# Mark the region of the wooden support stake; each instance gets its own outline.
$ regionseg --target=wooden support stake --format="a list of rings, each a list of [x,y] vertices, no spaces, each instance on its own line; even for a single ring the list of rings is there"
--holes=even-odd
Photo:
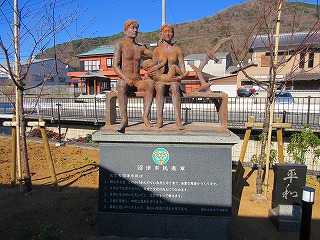
[[[247,147],[250,137],[253,124],[254,120],[254,116],[250,116],[249,120],[249,124],[251,124],[251,126],[247,127],[241,151],[239,158],[239,160],[236,171],[233,183],[233,192],[235,192],[237,188],[239,181],[241,173],[242,172],[244,172],[243,163],[245,156],[245,152],[246,154]]]
[[[261,128],[263,127],[263,123],[254,123],[254,117],[250,116],[249,120],[245,125],[247,129],[245,135],[244,140],[239,159],[239,162],[236,171],[233,183],[233,190],[235,193],[238,184],[241,173],[242,172],[244,171],[243,167],[243,163],[245,155],[245,154],[249,140],[252,128]],[[279,163],[284,163],[283,146],[282,132],[282,128],[290,128],[292,124],[288,123],[282,123],[280,122],[280,118],[277,118],[275,123],[270,124],[272,127],[277,129],[278,155],[279,153]],[[264,186],[268,186],[269,171],[269,166],[266,165],[265,177]]]
[[[12,151],[11,168],[11,186],[14,187],[16,183],[16,155],[17,157],[16,150],[16,125],[12,125],[12,142],[11,140],[12,146]],[[12,122],[14,122],[16,121],[16,117],[13,117],[12,120]]]
[[[32,127],[45,127],[45,122],[43,121],[38,120],[40,121],[38,122],[29,122],[28,121],[27,126]]]
[[[289,123],[272,123],[272,128],[290,128],[291,126],[291,124]],[[245,124],[246,127],[249,128],[247,127],[258,128],[263,128],[263,123],[251,123],[249,122]]]
[[[46,133],[45,124],[43,124],[44,120],[43,117],[39,117],[39,124],[41,133],[43,140],[46,156],[47,159],[49,164],[49,167],[52,179],[54,187],[56,191],[59,191],[59,187],[58,184],[55,170],[51,155],[50,148],[48,140]]]
[[[282,128],[290,128],[292,124],[288,123],[280,123],[280,118],[276,118],[276,123],[273,123],[271,124],[272,128],[276,128],[277,136],[278,149],[279,163],[284,163],[283,146],[282,132]],[[269,184],[269,161],[266,165],[265,173],[264,184],[263,184],[266,188],[265,193],[266,198],[267,196],[267,195]],[[269,157],[270,155],[270,147],[269,149]],[[269,140],[271,144],[271,139],[269,139]]]
[[[282,164],[284,163],[283,145],[282,130],[282,128],[277,128],[277,139],[278,149],[278,153],[279,163]],[[280,123],[280,118],[276,118],[276,123]]]

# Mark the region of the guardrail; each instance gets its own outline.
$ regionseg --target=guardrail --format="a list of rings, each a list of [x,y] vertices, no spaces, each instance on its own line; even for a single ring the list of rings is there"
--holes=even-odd
[[[30,118],[42,116],[46,119],[57,119],[59,115],[61,120],[69,120],[90,122],[94,123],[101,122],[105,122],[106,118],[105,101],[99,101],[95,98],[62,98],[24,97],[24,106],[25,112]],[[279,117],[282,122],[291,123],[292,130],[297,131],[301,130],[305,124],[309,124],[315,132],[320,132],[320,97],[294,97],[294,103],[290,104],[286,103],[276,104],[274,114],[275,119]],[[244,125],[248,120],[250,116],[255,116],[255,122],[263,122],[265,115],[265,108],[266,98],[260,97],[247,98],[231,97],[228,100],[228,128],[244,128]],[[184,122],[211,122],[218,123],[219,119],[215,106],[208,98],[182,98],[182,117]],[[143,109],[143,99],[137,98],[129,98],[128,107],[128,116],[131,121],[140,121]],[[167,98],[164,109],[164,121],[175,121],[174,109],[169,97]],[[0,98],[0,114],[13,114],[15,110],[13,106],[4,98]],[[156,121],[156,105],[154,100],[150,115],[151,121]],[[117,108],[117,120],[121,119]]]

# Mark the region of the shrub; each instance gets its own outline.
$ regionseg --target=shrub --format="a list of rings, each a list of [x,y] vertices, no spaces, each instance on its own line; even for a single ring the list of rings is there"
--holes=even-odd
[[[292,156],[297,163],[305,163],[305,156],[308,152],[311,156],[313,156],[313,161],[317,161],[320,157],[320,140],[318,136],[314,134],[313,130],[308,126],[310,125],[305,125],[303,131],[299,133],[295,133],[291,135],[290,140],[290,142],[287,147],[287,153]]]

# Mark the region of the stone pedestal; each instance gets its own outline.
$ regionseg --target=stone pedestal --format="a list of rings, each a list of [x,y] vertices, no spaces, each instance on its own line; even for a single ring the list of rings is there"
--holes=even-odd
[[[301,211],[301,206],[299,205],[280,205],[277,207],[269,210],[269,214],[268,214],[270,219],[279,232],[298,232],[300,231]]]
[[[231,151],[232,145],[238,142],[239,138],[232,133],[228,135],[166,134],[159,135],[145,134],[115,134],[100,132],[93,136],[93,140],[100,143],[99,196],[99,230],[100,236],[111,236],[141,238],[204,239],[231,239],[232,197],[232,170]]]

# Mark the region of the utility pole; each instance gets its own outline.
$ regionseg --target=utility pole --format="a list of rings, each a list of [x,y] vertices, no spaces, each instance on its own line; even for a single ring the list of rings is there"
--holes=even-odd
[[[166,0],[162,0],[162,25],[166,24]]]
[[[16,149],[16,153],[18,165],[18,178],[21,193],[23,192],[22,183],[22,174],[21,157],[20,130],[20,122],[19,111],[20,113],[19,106],[20,106],[19,97],[20,92],[19,91],[18,86],[16,86],[15,93],[15,106],[16,114],[15,112],[16,118],[16,142],[17,146]],[[19,40],[20,26],[19,15],[18,4],[18,0],[14,0],[14,38],[15,60],[15,76],[18,81],[20,77],[19,75],[20,55]]]

